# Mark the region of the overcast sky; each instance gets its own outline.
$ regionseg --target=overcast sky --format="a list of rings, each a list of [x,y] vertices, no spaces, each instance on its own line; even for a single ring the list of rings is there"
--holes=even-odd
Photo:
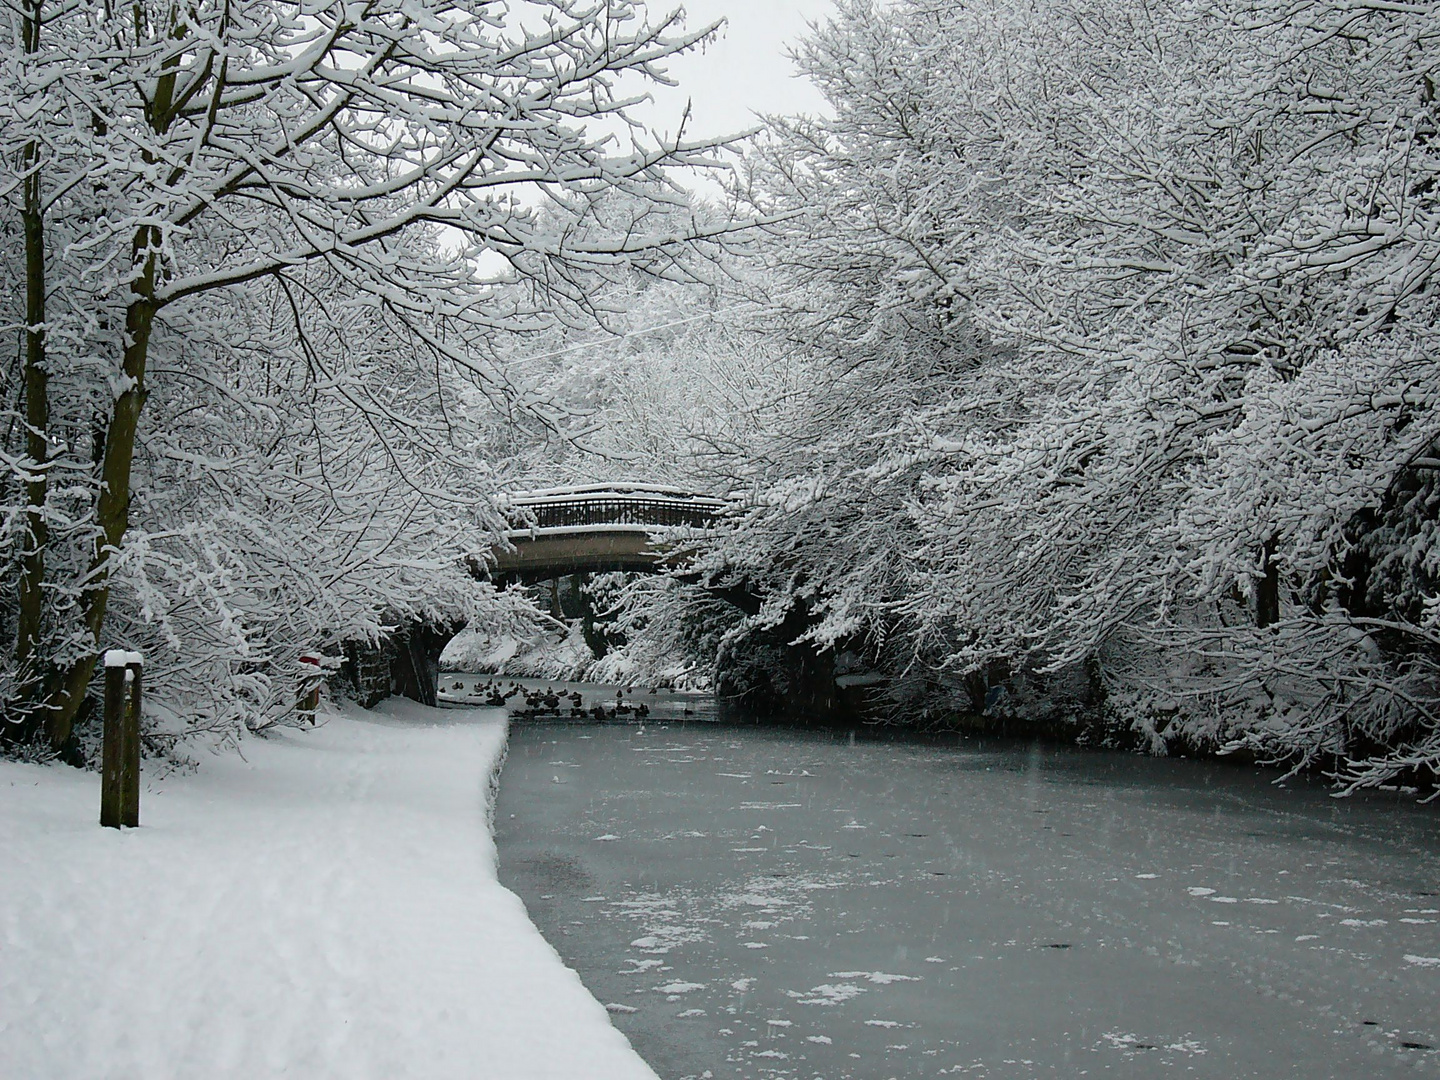
[[[831,0],[685,0],[684,4],[650,0],[651,17],[659,16],[675,7],[684,7],[687,29],[696,29],[721,19],[728,20],[719,38],[703,50],[673,60],[669,68],[681,85],[674,91],[657,91],[656,124],[673,131],[688,97],[692,102],[695,134],[729,133],[755,126],[754,112],[790,113],[822,111],[824,101],[807,81],[794,75],[794,66],[785,54],[787,46],[805,33],[808,22],[822,20],[834,11]]]

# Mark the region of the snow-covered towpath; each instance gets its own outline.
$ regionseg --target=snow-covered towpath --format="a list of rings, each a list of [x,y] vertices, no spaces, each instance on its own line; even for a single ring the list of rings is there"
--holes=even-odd
[[[118,832],[97,826],[98,777],[68,769],[0,763],[0,1076],[14,1080],[75,1078],[372,1077],[629,1080],[655,1077],[530,922],[520,901],[496,882],[494,846],[484,816],[487,783],[505,747],[505,722],[501,710],[441,711],[397,703],[380,712],[337,718],[318,730],[248,741],[239,755],[207,758],[198,774],[146,781],[140,830]]]

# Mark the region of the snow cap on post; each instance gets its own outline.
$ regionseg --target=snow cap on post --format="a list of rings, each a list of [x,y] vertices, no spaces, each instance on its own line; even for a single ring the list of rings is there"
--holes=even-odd
[[[132,665],[143,666],[143,655],[137,651],[130,651],[119,649],[111,649],[104,652],[103,666],[107,668],[118,667],[127,667]]]

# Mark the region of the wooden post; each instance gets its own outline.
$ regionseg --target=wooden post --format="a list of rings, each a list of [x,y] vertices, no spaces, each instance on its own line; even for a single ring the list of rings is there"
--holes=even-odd
[[[140,653],[121,650],[107,650],[103,661],[105,673],[102,764],[101,825],[107,827],[139,827],[140,731],[143,660]]]
[[[139,827],[141,755],[142,677],[143,665],[140,653],[131,653],[131,662],[126,665],[125,676],[128,692],[125,728],[125,750],[121,772],[121,824],[126,827]]]
[[[299,677],[301,684],[301,691],[296,703],[296,707],[302,719],[313,725],[316,721],[316,712],[318,708],[321,682],[325,676],[320,656],[310,654],[302,654],[299,658]]]
[[[102,765],[102,782],[100,824],[105,827],[121,828],[121,775],[124,736],[123,731],[123,719],[125,711],[125,668],[109,666],[107,653],[105,666]]]

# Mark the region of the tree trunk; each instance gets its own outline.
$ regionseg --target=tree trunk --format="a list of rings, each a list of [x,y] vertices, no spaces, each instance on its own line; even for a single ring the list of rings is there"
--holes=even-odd
[[[111,560],[119,550],[128,527],[132,467],[139,420],[146,396],[144,385],[148,349],[156,308],[153,295],[157,272],[159,232],[147,226],[137,232],[133,253],[142,270],[132,286],[132,300],[126,312],[126,343],[122,361],[123,390],[116,399],[108,426],[101,474],[102,484],[96,508],[99,531],[91,561],[81,610],[92,642],[91,651],[61,673],[50,699],[47,730],[51,747],[59,751],[70,739],[74,721],[83,701],[98,658],[110,590]]]
[[[146,225],[137,228],[132,244],[130,265],[136,269],[126,313],[121,385],[107,427],[96,516],[99,530],[89,567],[81,607],[92,645],[89,653],[58,675],[49,697],[46,721],[50,745],[57,750],[69,743],[76,716],[81,709],[99,654],[110,590],[113,557],[120,550],[128,525],[133,459],[140,415],[146,398],[145,377],[150,339],[158,306],[155,297],[163,239],[159,227]],[[156,80],[147,115],[155,134],[164,134],[175,119],[175,88],[180,59],[176,54],[165,61],[162,75]],[[135,29],[143,36],[145,13],[138,5],[134,10]],[[146,151],[144,161],[152,167],[162,164]],[[176,11],[170,13],[172,31],[176,29]]]
[[[18,611],[15,649],[20,701],[28,717],[22,724],[21,738],[31,738],[39,728],[38,701],[43,674],[39,646],[43,631],[45,566],[48,529],[46,518],[49,408],[46,360],[46,278],[44,220],[38,142],[32,139],[25,147],[21,159],[24,171],[22,217],[26,279],[26,318],[24,368],[26,451],[33,471],[26,485],[26,531],[18,591]],[[38,52],[41,25],[39,0],[25,5],[22,46],[28,55]]]
[[[392,689],[402,696],[428,706],[436,706],[440,657],[449,641],[463,628],[463,623],[437,624],[417,622],[397,631],[393,640],[392,675]]]
[[[579,609],[582,635],[593,657],[598,660],[604,658],[610,650],[610,643],[602,627],[597,621],[594,600],[586,590],[590,575],[586,574],[574,574],[569,581]]]
[[[1257,626],[1262,629],[1277,623],[1280,618],[1280,580],[1279,569],[1275,559],[1275,542],[1272,536],[1264,542],[1262,549],[1262,575],[1256,586],[1255,606]]]

